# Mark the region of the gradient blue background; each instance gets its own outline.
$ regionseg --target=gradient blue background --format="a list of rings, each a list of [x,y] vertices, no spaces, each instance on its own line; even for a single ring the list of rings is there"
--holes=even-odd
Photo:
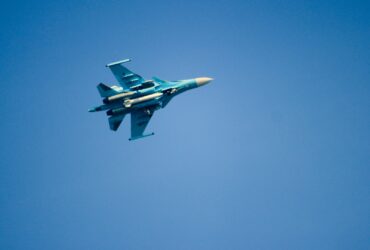
[[[65,1],[24,1],[2,2],[0,6],[0,88],[2,94],[0,101],[0,249],[370,249],[370,156],[370,69],[370,5],[368,1],[197,1]],[[103,66],[107,63],[124,58],[134,59],[126,66],[147,78],[158,76],[165,79],[183,79],[204,76],[216,78],[212,84],[186,93],[174,99],[167,108],[156,113],[147,130],[156,132],[155,136],[129,143],[129,117],[117,133],[109,131],[105,113],[87,113],[88,108],[101,103],[95,86],[100,82],[115,84],[114,76]]]

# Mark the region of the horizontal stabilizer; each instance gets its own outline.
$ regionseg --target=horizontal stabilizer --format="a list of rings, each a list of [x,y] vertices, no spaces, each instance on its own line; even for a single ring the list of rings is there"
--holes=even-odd
[[[97,86],[97,88],[99,92],[101,97],[107,97],[117,94],[118,92],[110,87],[102,83],[99,83]]]
[[[125,116],[125,114],[121,114],[123,115],[116,115],[109,117],[108,122],[109,120],[109,125],[111,130],[116,131],[119,127],[121,123]]]

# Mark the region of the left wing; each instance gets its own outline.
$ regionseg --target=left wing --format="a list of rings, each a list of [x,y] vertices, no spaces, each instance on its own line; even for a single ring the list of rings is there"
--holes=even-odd
[[[142,108],[144,109],[139,109],[132,112],[131,115],[131,138],[128,140],[133,140],[152,135],[154,135],[154,133],[150,133],[145,135],[143,134],[145,129],[147,126],[154,112],[154,109]]]
[[[171,100],[173,96],[164,96],[166,97],[162,98],[162,106],[161,107],[163,108],[167,106],[167,105]]]
[[[121,64],[131,61],[129,60],[131,59],[127,59],[120,61],[111,63],[106,65],[106,67],[109,67],[115,77],[120,84],[123,88],[124,89],[129,89],[134,86],[142,83],[145,81],[140,75],[136,74],[129,70]]]

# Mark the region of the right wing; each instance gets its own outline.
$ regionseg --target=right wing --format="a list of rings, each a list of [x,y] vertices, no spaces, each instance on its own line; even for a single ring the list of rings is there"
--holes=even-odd
[[[131,115],[131,136],[130,140],[133,140],[152,135],[154,135],[154,133],[150,133],[145,135],[143,134],[145,129],[147,126],[154,112],[154,109],[142,108],[144,109],[139,109],[132,112]]]
[[[145,80],[140,75],[136,74],[129,70],[121,64],[131,61],[129,60],[131,59],[127,59],[120,61],[111,63],[106,65],[106,67],[109,67],[115,77],[122,87],[127,90],[136,85],[138,85],[144,82]]]

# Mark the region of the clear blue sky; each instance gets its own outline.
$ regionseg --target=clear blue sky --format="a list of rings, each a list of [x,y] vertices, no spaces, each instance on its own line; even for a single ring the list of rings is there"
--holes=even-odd
[[[244,249],[370,249],[370,27],[370,5],[367,1],[75,1],[3,1],[0,5],[0,116],[0,249]],[[215,78],[214,83],[178,96],[166,108],[155,113],[147,132],[155,131],[156,135],[139,141],[129,142],[129,117],[117,133],[110,131],[104,113],[87,113],[87,109],[101,102],[95,86],[100,82],[115,84],[114,77],[103,65],[123,58],[132,58],[129,68],[147,78],[154,76],[172,80],[206,76]]]

